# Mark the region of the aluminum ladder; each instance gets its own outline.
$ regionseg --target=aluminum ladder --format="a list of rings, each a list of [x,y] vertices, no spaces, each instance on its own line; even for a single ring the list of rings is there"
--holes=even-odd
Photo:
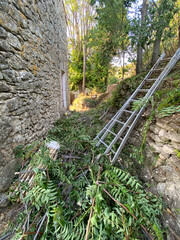
[[[111,151],[114,156],[111,162],[113,164],[118,158],[129,136],[146,107],[151,97],[158,88],[160,84],[161,84],[163,80],[169,73],[178,61],[180,58],[180,47],[176,52],[172,58],[164,58],[165,54],[164,52],[155,64],[141,83],[131,96],[125,103],[121,108],[99,133],[94,140],[98,140],[96,145],[97,147],[103,144],[106,148],[104,154],[108,154]],[[139,99],[139,94],[143,100],[140,105],[138,110],[132,110],[133,103]],[[112,141],[107,143],[109,135],[114,136]],[[162,63],[166,63],[166,67],[160,67]],[[154,79],[152,75],[155,75],[158,74]]]

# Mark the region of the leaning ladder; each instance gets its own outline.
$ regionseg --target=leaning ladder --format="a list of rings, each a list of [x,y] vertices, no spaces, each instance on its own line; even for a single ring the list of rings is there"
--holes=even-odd
[[[101,143],[106,147],[105,154],[112,152],[114,156],[111,162],[113,164],[118,158],[129,136],[143,112],[147,105],[151,97],[158,88],[160,84],[161,84],[163,80],[169,73],[180,58],[180,47],[176,52],[172,58],[164,58],[165,54],[163,53],[155,64],[141,83],[131,96],[125,103],[121,108],[99,133],[94,140],[98,140],[96,146],[98,147]],[[141,98],[143,93],[144,93],[142,104],[140,104],[139,109],[134,111],[132,109],[133,104],[137,99],[139,94],[141,94]],[[109,134],[114,136],[114,137],[110,144],[107,143]],[[169,61],[167,65],[162,68],[157,68],[164,62]],[[120,125],[118,129],[116,134],[115,130],[115,125]],[[152,78],[153,75],[159,73],[159,76],[155,78]],[[117,150],[117,140],[119,146]]]

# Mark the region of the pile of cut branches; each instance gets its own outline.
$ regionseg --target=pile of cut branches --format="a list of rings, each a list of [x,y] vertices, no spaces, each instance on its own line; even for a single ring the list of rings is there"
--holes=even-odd
[[[60,149],[57,160],[53,161],[49,156],[49,151],[46,146],[46,143],[41,144],[39,151],[32,154],[30,163],[35,173],[34,184],[30,186],[28,182],[18,182],[21,191],[17,192],[17,197],[21,199],[25,207],[25,211],[21,215],[19,224],[13,239],[26,239],[30,240],[43,239],[75,240],[86,239],[97,240],[110,239],[114,240],[119,239],[163,239],[163,233],[159,219],[161,214],[163,205],[161,199],[147,192],[139,180],[117,166],[111,166],[108,157],[102,154],[104,149],[100,148],[96,149],[92,140],[97,130],[97,126],[102,127],[99,119],[102,113],[98,112],[90,112],[92,113],[81,114],[75,113],[57,122],[56,126],[49,134],[48,140],[54,140],[58,141],[60,145]],[[43,170],[38,168],[40,163],[45,167]]]

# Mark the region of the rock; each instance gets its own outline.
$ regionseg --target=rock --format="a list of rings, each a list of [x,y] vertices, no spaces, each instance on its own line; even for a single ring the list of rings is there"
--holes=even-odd
[[[4,84],[4,82],[0,82],[0,92],[7,92],[11,91],[10,85],[9,87],[5,82]]]
[[[159,136],[153,133],[152,134],[151,132],[150,137],[156,142],[162,143],[163,141]]]
[[[165,163],[165,159],[163,159],[159,157],[155,164],[155,168],[156,168],[164,164]]]
[[[176,150],[180,151],[180,143],[171,142],[172,147]]]
[[[171,147],[172,146],[167,144],[163,146],[163,149],[164,153],[169,154],[174,154],[175,152],[173,148]]]
[[[15,170],[16,172],[17,165],[17,161],[13,160],[11,161],[3,167],[0,167],[0,192],[2,192],[6,191],[9,187],[11,183],[14,176]]]
[[[0,71],[0,80],[4,79],[3,78],[3,75]]]
[[[4,208],[7,207],[10,202],[8,198],[9,198],[8,195],[1,193],[0,194],[0,208]]]
[[[13,96],[13,94],[9,93],[0,93],[0,100],[4,100],[11,99]]]
[[[1,39],[5,39],[7,37],[7,33],[1,26],[0,29],[0,37]]]
[[[159,145],[154,142],[149,142],[149,145],[153,148],[153,152],[161,153],[163,149],[162,145]]]
[[[147,168],[143,168],[140,174],[141,179],[142,179],[146,182],[151,180],[152,179],[152,175],[151,171]]]
[[[159,156],[162,160],[168,159],[170,155],[164,152],[161,152]]]
[[[18,32],[18,27],[17,22],[12,19],[6,12],[0,12],[0,23],[3,28],[8,30],[9,32],[16,33]]]
[[[166,181],[166,174],[165,169],[161,168],[163,167],[158,167],[160,168],[155,168],[157,169],[153,170],[153,178],[154,178],[156,182],[162,182]]]
[[[8,39],[9,45],[10,45],[17,50],[21,51],[21,45],[19,39],[14,35],[10,33],[8,33]]]
[[[152,132],[156,133],[154,134],[159,134],[159,133],[161,129],[159,126],[155,125],[150,125],[150,130],[152,130]]]
[[[177,133],[173,131],[169,131],[168,134],[170,140],[171,138],[171,141],[178,143],[180,143],[180,134]]]
[[[164,141],[165,141],[169,140],[168,131],[164,130],[166,129],[161,129],[159,133],[159,137]]]
[[[178,168],[180,172],[180,158],[176,157],[178,156],[172,155],[171,157],[167,159],[167,164],[172,165]]]
[[[158,183],[157,185],[157,189],[160,194],[164,195],[165,193],[166,183]]]
[[[0,39],[0,51],[11,51],[12,49],[6,40],[4,40]]]
[[[17,98],[13,98],[7,102],[7,106],[9,111],[11,112],[16,110],[17,108],[18,110],[19,104],[19,99]]]

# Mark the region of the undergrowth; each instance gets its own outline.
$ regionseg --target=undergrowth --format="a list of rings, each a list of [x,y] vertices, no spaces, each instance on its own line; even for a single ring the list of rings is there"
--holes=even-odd
[[[159,219],[163,206],[162,200],[151,193],[148,193],[137,177],[131,176],[128,172],[110,164],[108,157],[103,155],[104,148],[96,148],[93,139],[101,125],[100,117],[104,109],[97,111],[94,110],[89,113],[80,114],[75,112],[57,122],[55,127],[50,132],[47,141],[54,140],[58,141],[60,145],[60,151],[57,160],[53,161],[49,156],[49,150],[45,147],[45,142],[40,145],[39,150],[31,154],[31,164],[36,174],[34,182],[31,187],[28,182],[18,182],[19,190],[17,191],[16,198],[20,198],[24,205],[25,211],[21,216],[19,224],[16,230],[16,234],[13,239],[52,239],[69,240],[87,239],[91,240],[142,239],[163,239],[163,231]],[[22,154],[27,157],[27,152],[23,149]],[[44,166],[43,170],[38,168],[40,163]]]
[[[139,181],[137,177],[133,176],[126,170],[128,167],[125,162],[121,162],[122,169],[119,165],[114,166],[110,165],[109,156],[103,155],[104,149],[103,147],[96,148],[93,139],[102,128],[105,123],[101,121],[102,115],[106,112],[108,108],[120,108],[126,100],[137,87],[145,74],[142,74],[126,80],[120,83],[111,100],[97,108],[85,113],[80,113],[74,112],[58,121],[55,126],[50,132],[46,141],[55,140],[60,144],[60,149],[56,162],[49,157],[49,150],[45,147],[46,142],[41,143],[38,151],[32,151],[33,147],[24,148],[20,146],[16,153],[18,157],[31,159],[31,164],[36,175],[32,186],[27,182],[23,183],[17,179],[13,188],[17,191],[10,195],[13,202],[20,199],[24,205],[25,211],[20,215],[20,219],[17,225],[16,234],[13,239],[23,239],[34,240],[39,239],[76,240],[87,239],[91,240],[146,239],[163,239],[164,232],[159,221],[163,207],[162,199],[148,192],[143,184]],[[176,78],[176,87],[168,88],[160,90],[156,93],[155,100],[158,104],[149,117],[144,126],[143,135],[143,140],[139,152],[134,151],[130,157],[136,158],[137,164],[142,164],[143,159],[142,154],[144,149],[148,128],[155,115],[155,113],[162,117],[177,111],[179,104],[179,91]],[[40,163],[44,166],[42,170],[38,167]],[[142,100],[138,101],[136,108]],[[18,186],[19,191],[14,187]]]

